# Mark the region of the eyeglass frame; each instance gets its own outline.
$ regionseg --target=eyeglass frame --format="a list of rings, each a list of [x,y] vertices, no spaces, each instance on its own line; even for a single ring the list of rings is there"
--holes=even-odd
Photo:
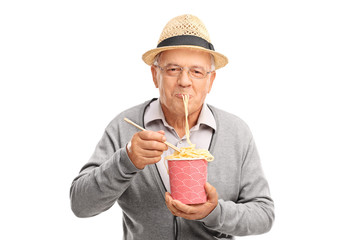
[[[188,69],[187,74],[189,78],[194,79],[204,79],[211,73],[215,71],[213,70],[207,72],[206,71],[204,76],[203,78],[199,78],[191,76],[190,71],[191,68],[194,68],[194,66],[189,68],[189,67],[183,67],[176,64],[170,64],[172,65],[180,68],[181,71],[178,76],[172,76],[166,75],[169,77],[176,77],[178,78],[183,72],[185,68],[187,68]],[[161,65],[155,64],[154,65],[154,66],[159,68],[163,73],[165,69],[165,68],[170,65],[168,65],[164,67],[159,66]]]

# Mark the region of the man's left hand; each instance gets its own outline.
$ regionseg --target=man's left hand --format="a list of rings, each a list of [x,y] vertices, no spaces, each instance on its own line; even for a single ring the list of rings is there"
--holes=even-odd
[[[218,203],[218,195],[216,191],[216,188],[211,185],[207,182],[205,185],[205,190],[207,194],[207,202],[200,204],[192,204],[190,205],[184,204],[177,200],[175,200],[171,197],[170,193],[166,192],[165,197],[166,205],[173,215],[187,219],[192,220],[196,220],[201,219],[207,216],[214,210]]]

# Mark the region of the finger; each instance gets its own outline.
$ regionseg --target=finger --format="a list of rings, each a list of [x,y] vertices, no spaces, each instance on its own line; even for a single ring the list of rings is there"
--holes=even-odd
[[[207,194],[208,200],[210,202],[217,202],[218,198],[218,195],[215,187],[210,184],[211,183],[206,182],[205,186],[205,190]]]
[[[166,192],[165,195],[165,199],[166,203],[169,203],[170,204],[173,199],[169,192]]]
[[[157,131],[157,133],[159,133],[163,135],[165,135],[165,131],[161,130]]]
[[[144,157],[143,160],[145,164],[146,162],[146,165],[153,164],[154,164],[160,161],[161,159],[161,155],[160,157],[156,157],[148,158]]]
[[[143,132],[138,132],[139,136],[142,140],[151,140],[161,142],[165,142],[166,140],[166,139],[165,135],[161,134],[162,133],[151,131],[141,131]]]
[[[177,200],[173,200],[172,203],[175,208],[179,211],[185,214],[193,214],[198,212],[197,208],[194,206],[184,204],[181,202]]]
[[[167,192],[165,195],[165,198],[166,204],[170,211],[175,215],[179,216],[180,214],[184,214],[183,212],[179,210],[175,207],[176,203],[174,202],[179,202],[178,200],[174,200],[171,195],[171,194]]]
[[[139,155],[143,156],[141,157],[152,158],[159,157],[163,154],[163,150],[157,150],[147,149],[139,148],[138,151]]]
[[[165,197],[168,197],[169,199],[173,199],[172,198],[169,192],[166,192],[165,195]]]
[[[167,150],[168,148],[166,144],[164,143],[152,140],[148,141],[149,140],[143,140],[138,136],[134,136],[131,141],[132,141],[132,149],[137,150],[135,151],[150,150],[154,150],[161,151],[161,155],[162,153],[162,152]]]
[[[173,215],[176,215],[176,209],[172,204],[173,199],[170,194],[171,193],[166,192],[165,195],[165,202],[168,208]]]
[[[157,150],[162,152],[168,149],[167,145],[161,142],[155,141],[144,141],[140,143],[142,148],[148,150]]]

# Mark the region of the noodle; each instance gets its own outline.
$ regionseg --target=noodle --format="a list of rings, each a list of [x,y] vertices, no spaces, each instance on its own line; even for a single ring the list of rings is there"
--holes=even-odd
[[[214,160],[214,157],[210,154],[208,150],[204,149],[195,149],[195,145],[193,145],[189,147],[184,147],[180,148],[180,152],[175,151],[173,155],[168,156],[165,158],[166,160],[171,159],[204,159],[209,162]]]
[[[182,95],[184,105],[185,113],[185,132],[187,141],[190,146],[195,146],[195,145],[191,143],[190,138],[189,126],[188,121],[188,107],[189,95],[185,94]]]
[[[190,146],[188,147],[184,147],[180,148],[180,152],[175,151],[172,155],[166,157],[165,159],[204,159],[209,162],[214,160],[214,157],[210,154],[208,150],[204,149],[195,149],[195,144],[191,143],[190,138],[190,134],[188,120],[188,107],[189,95],[185,94],[182,95],[184,104],[185,112],[185,133],[187,141]]]

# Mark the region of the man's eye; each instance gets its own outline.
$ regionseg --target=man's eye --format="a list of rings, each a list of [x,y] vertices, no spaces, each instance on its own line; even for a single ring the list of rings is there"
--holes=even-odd
[[[193,75],[197,77],[201,77],[205,75],[205,71],[201,69],[191,69],[192,76]]]
[[[167,69],[167,73],[172,74],[176,74],[180,72],[181,72],[181,68],[177,67],[170,67],[168,68]]]

